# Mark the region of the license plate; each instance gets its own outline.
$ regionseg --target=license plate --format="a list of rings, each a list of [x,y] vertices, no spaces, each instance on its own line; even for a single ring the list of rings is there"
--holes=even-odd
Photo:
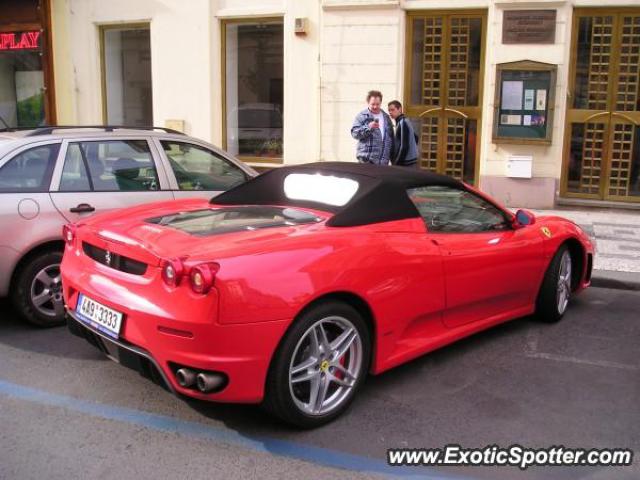
[[[98,330],[114,338],[118,338],[122,322],[123,314],[122,313],[107,307],[83,294],[80,293],[76,309],[76,313],[81,321]]]

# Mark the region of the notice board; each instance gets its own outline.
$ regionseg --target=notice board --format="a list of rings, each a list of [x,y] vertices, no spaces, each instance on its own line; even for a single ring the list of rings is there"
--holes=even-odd
[[[554,111],[554,101],[555,79],[557,67],[553,65],[527,61],[498,65],[496,75],[496,95],[495,102],[493,139],[494,143],[551,143],[552,124]]]

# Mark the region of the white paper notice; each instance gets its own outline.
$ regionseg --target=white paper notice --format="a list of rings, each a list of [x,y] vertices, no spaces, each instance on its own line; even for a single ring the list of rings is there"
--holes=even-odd
[[[521,125],[521,115],[516,115],[502,114],[500,119],[500,123],[503,125]]]
[[[538,89],[536,92],[536,110],[545,110],[546,108],[546,90],[544,89]]]
[[[526,126],[530,126],[531,124],[531,115],[524,115],[523,118],[523,125]],[[532,90],[531,90],[532,92],[534,91]],[[525,100],[526,102],[526,99]]]
[[[524,110],[533,110],[534,108],[534,102],[535,90],[531,89],[526,89],[524,92]]]
[[[523,81],[504,81],[502,85],[502,102],[501,109],[506,110],[522,110]]]

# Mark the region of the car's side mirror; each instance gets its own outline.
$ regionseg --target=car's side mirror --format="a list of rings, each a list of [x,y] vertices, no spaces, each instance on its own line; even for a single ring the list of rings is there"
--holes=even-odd
[[[523,209],[519,209],[516,213],[513,225],[515,228],[519,228],[535,224],[535,215],[531,212],[527,210]]]

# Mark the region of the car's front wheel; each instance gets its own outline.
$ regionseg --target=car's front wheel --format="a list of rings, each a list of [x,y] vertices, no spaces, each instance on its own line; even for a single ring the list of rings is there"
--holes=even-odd
[[[34,256],[25,263],[18,272],[12,292],[13,303],[18,312],[25,320],[34,325],[42,327],[51,327],[64,324],[64,304],[60,272],[60,264],[62,260],[62,252],[56,251],[45,251]]]
[[[536,314],[539,319],[545,322],[551,323],[559,321],[563,316],[567,309],[572,291],[572,261],[570,252],[566,245],[562,245],[555,254],[547,270],[537,299],[536,310]]]
[[[265,406],[275,415],[288,423],[305,428],[317,427],[333,420],[347,409],[368,372],[370,359],[370,333],[361,315],[352,306],[339,302],[331,301],[313,307],[296,320],[287,333],[273,360],[266,387]]]

